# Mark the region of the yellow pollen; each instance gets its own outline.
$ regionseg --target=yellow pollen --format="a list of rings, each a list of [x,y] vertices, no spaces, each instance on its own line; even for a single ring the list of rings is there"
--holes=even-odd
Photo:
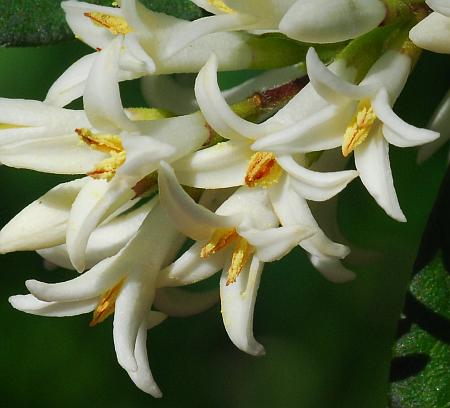
[[[234,251],[233,249],[231,265],[228,271],[227,281],[226,284],[227,286],[234,283],[244,267],[246,265],[254,251],[254,247],[249,244],[243,237],[239,237],[236,244]]]
[[[126,160],[126,152],[123,147],[120,137],[116,135],[106,134],[94,134],[89,129],[83,128],[74,129],[75,131],[83,142],[87,144],[93,149],[110,155],[111,156],[103,160],[95,166],[94,170],[87,174],[93,178],[111,180],[117,170]]]
[[[357,110],[345,132],[342,148],[342,152],[345,158],[358,146],[365,141],[371,130],[373,125],[377,118],[372,108],[370,100],[366,99],[361,101],[358,105]]]
[[[225,13],[230,14],[235,12],[233,9],[226,5],[224,1],[222,0],[208,0],[208,3],[212,5],[212,6]]]
[[[267,187],[274,183],[278,182],[278,180],[282,173],[282,170],[276,161],[274,153],[268,152],[256,152],[250,159],[245,178],[245,184],[249,187]]]
[[[114,313],[115,305],[116,300],[119,293],[125,280],[125,278],[117,283],[114,287],[103,294],[94,312],[93,313],[93,317],[89,325],[92,327],[104,321],[109,316]]]
[[[92,20],[95,25],[103,27],[109,30],[112,34],[116,35],[121,34],[126,35],[134,30],[129,26],[127,22],[123,17],[110,15],[104,13],[96,12],[87,12],[83,14]]]
[[[227,246],[237,238],[238,238],[238,234],[234,228],[228,229],[224,228],[222,229],[217,229],[213,234],[210,240],[201,250],[200,254],[201,258],[206,258],[214,254]]]

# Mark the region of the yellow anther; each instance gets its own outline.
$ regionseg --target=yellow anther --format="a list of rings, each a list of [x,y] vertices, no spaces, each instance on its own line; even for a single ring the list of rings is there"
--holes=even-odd
[[[358,105],[357,110],[345,132],[342,148],[342,152],[345,158],[358,146],[365,141],[371,130],[373,125],[377,118],[372,108],[370,100],[362,100]]]
[[[92,327],[104,321],[109,316],[114,313],[115,305],[116,300],[123,285],[125,279],[121,279],[114,287],[103,294],[96,308],[93,313],[93,317],[90,323],[91,328]]]
[[[234,228],[227,229],[217,229],[213,234],[210,240],[202,249],[200,255],[202,258],[206,258],[214,254],[227,246],[237,238],[238,238],[238,234]]]
[[[103,160],[95,166],[94,170],[87,174],[93,178],[99,178],[109,180],[114,176],[117,170],[126,160],[126,152],[123,147],[120,137],[116,135],[108,134],[94,134],[89,129],[83,128],[75,129],[75,131],[83,142],[87,144],[93,149],[110,155],[111,156]]]
[[[4,130],[8,129],[19,128],[26,127],[26,126],[10,124],[0,123],[0,130]]]
[[[209,5],[210,4],[217,9],[225,13],[230,14],[235,12],[233,9],[226,5],[226,3],[222,0],[208,0]]]
[[[245,184],[249,187],[259,187],[257,186],[267,187],[274,183],[277,183],[283,171],[276,161],[274,153],[269,152],[256,152],[250,159],[245,178]]]
[[[167,111],[162,109],[150,108],[127,108],[126,110],[129,115],[131,120],[136,121],[155,120],[167,118],[173,116]]]
[[[249,260],[254,251],[254,247],[249,244],[243,237],[239,237],[236,244],[234,251],[233,249],[231,265],[228,271],[227,281],[226,284],[227,286],[235,282],[238,276]]]
[[[121,34],[125,35],[133,31],[133,30],[128,24],[124,17],[111,15],[99,12],[87,12],[83,14],[92,20],[94,24],[105,28],[109,30],[112,34],[116,35]]]

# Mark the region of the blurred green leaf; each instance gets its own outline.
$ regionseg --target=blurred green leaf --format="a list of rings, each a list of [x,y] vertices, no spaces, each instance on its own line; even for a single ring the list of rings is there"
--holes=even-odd
[[[403,323],[410,321],[411,326],[409,331],[398,342],[394,351],[393,373],[397,377],[392,386],[391,406],[395,408],[441,408],[450,407],[450,332],[450,276],[443,263],[440,255],[415,276],[411,284],[405,307],[406,318]]]
[[[65,22],[64,13],[60,6],[60,0],[2,0],[0,3],[0,46],[33,46],[49,44],[72,39],[73,35],[71,31]],[[204,11],[188,0],[144,0],[141,2],[150,9],[159,12],[163,12],[181,18],[189,20],[197,19],[204,15]],[[112,0],[92,0],[88,3],[112,6]]]

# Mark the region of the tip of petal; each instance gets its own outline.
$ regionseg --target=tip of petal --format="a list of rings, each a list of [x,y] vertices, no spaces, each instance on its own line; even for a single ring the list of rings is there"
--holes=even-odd
[[[120,366],[128,372],[134,373],[138,370],[138,366],[135,358],[132,354],[126,353],[128,354],[120,353],[124,355],[117,356],[118,362]]]

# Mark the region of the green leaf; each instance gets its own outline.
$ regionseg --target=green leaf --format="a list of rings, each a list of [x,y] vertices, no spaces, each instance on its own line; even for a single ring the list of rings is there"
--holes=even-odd
[[[441,408],[450,407],[450,276],[443,263],[441,256],[437,256],[429,265],[424,268],[413,278],[405,305],[406,321],[412,324],[409,332],[400,338],[394,350],[393,371],[400,371],[400,378],[392,384],[391,393],[391,408]]]
[[[60,0],[2,0],[0,3],[0,46],[33,46],[49,44],[72,39],[74,36],[65,22],[64,13],[60,6]],[[141,2],[150,9],[159,12],[163,12],[184,19],[191,20],[199,18],[205,14],[204,11],[188,0],[144,0]],[[92,0],[88,3],[112,6],[112,0]]]

